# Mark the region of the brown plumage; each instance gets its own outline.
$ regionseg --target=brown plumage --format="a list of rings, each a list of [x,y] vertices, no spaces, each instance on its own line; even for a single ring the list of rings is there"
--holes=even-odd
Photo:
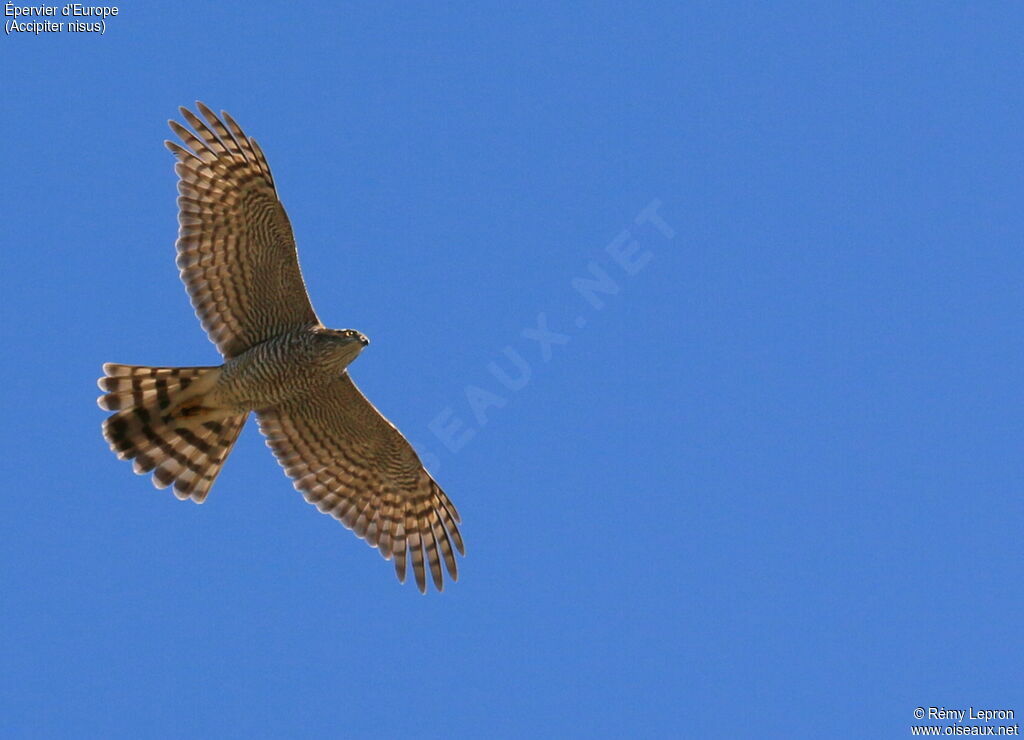
[[[211,386],[217,367],[155,368],[108,363],[104,365],[105,376],[99,380],[99,387],[109,392],[98,400],[102,409],[119,410],[103,423],[104,436],[120,459],[134,459],[133,469],[140,475],[153,471],[153,482],[159,489],[173,485],[174,494],[181,499],[190,498],[199,503],[203,501],[235,442],[247,417],[247,413],[208,418],[169,415],[173,399],[181,398],[187,389],[197,383]]]
[[[322,512],[329,513],[394,562],[399,580],[405,580],[407,556],[411,560],[417,586],[425,592],[427,568],[438,591],[443,588],[443,563],[453,581],[458,575],[455,552],[464,553],[457,510],[426,470],[404,436],[357,390],[346,369],[368,342],[358,331],[325,329],[312,308],[300,273],[292,230],[262,151],[226,112],[219,118],[201,102],[197,104],[202,118],[183,108],[181,112],[195,133],[174,121],[169,124],[182,143],[166,142],[178,160],[179,190],[178,267],[200,322],[226,360],[222,366],[166,368],[106,364],[98,386],[107,393],[98,400],[102,408],[116,412],[105,421],[102,430],[112,449],[121,459],[133,459],[135,473],[152,473],[156,487],[172,486],[177,497],[203,502],[251,411],[255,411],[267,442],[298,490]]]

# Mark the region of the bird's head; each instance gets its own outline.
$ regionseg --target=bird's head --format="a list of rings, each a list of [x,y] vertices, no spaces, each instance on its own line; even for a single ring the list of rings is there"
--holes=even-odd
[[[336,330],[323,328],[315,332],[318,359],[325,364],[337,369],[339,372],[349,365],[369,343],[368,337],[353,329]]]

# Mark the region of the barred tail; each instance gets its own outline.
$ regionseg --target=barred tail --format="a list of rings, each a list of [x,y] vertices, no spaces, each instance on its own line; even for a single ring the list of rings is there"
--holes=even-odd
[[[204,500],[246,421],[247,414],[204,406],[204,396],[216,384],[220,367],[159,368],[108,363],[103,366],[105,377],[99,379],[98,386],[107,393],[97,400],[101,408],[116,412],[103,423],[103,433],[111,448],[122,459],[134,459],[134,470],[138,475],[153,471],[153,483],[158,489],[173,485],[175,495],[181,499],[190,498],[199,504]]]

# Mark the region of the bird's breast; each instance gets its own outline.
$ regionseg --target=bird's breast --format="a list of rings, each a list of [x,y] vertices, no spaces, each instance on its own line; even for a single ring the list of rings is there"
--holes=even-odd
[[[220,403],[238,409],[259,409],[277,405],[286,400],[314,392],[325,385],[336,375],[319,363],[312,340],[296,332],[275,337],[251,348],[226,362],[215,392]]]

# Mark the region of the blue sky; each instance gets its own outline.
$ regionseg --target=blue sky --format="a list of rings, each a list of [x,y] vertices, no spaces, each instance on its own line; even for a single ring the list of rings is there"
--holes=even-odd
[[[863,4],[843,10],[809,4],[411,4],[148,3],[123,7],[104,35],[9,35],[0,40],[0,200],[3,204],[5,489],[0,505],[2,592],[0,727],[11,736],[479,736],[906,737],[917,706],[1024,708],[1022,492],[1022,73],[1020,7],[1010,4]],[[374,340],[351,370],[363,390],[414,441],[463,515],[467,551],[459,582],[439,595],[397,585],[389,564],[292,490],[251,421],[204,506],[178,502],[113,457],[100,435],[95,383],[102,363],[211,364],[219,357],[198,326],[174,268],[175,182],[165,120],[197,98],[231,113],[264,148],[293,224],[314,306],[329,326],[358,328]],[[526,365],[526,384],[502,384],[491,365],[512,375]]]

